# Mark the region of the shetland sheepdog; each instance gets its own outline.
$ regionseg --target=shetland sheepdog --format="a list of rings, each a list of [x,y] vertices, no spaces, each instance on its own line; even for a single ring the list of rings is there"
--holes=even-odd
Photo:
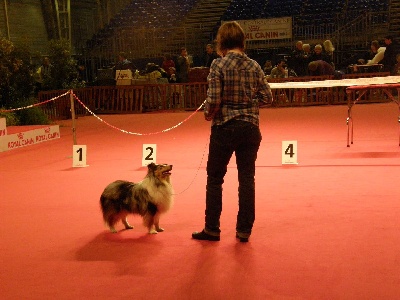
[[[161,214],[167,212],[171,207],[173,203],[173,189],[170,180],[172,165],[150,163],[148,166],[147,174],[143,180],[137,183],[122,180],[118,180],[111,183],[105,188],[100,198],[100,203],[104,221],[112,233],[116,233],[115,225],[120,219],[127,230],[134,228],[127,222],[127,214],[136,214],[143,217],[143,224],[151,235],[165,230],[159,224]]]

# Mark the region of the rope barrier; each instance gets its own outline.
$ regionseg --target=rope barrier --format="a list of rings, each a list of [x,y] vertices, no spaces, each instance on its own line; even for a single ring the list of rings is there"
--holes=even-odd
[[[182,121],[175,125],[171,127],[164,129],[160,131],[148,133],[143,133],[133,132],[119,128],[109,123],[101,118],[89,109],[72,91],[71,92],[74,97],[89,113],[108,126],[123,133],[140,136],[154,135],[167,132],[178,127],[187,121],[194,116],[194,114],[198,112],[202,107],[204,105],[205,101],[190,115]]]
[[[133,132],[119,128],[109,123],[101,118],[93,112],[75,95],[71,89],[63,94],[57,96],[45,101],[22,107],[4,110],[0,110],[1,113],[5,113],[17,111],[31,108],[37,106],[43,105],[50,102],[54,101],[71,93],[73,96],[89,113],[108,126],[123,133],[134,135],[143,136],[150,135],[154,135],[167,132],[178,127],[187,121],[195,115],[204,105],[205,101],[190,115],[182,121],[175,125],[165,129],[156,132],[146,133]]]
[[[171,130],[176,128],[181,125],[185,122],[189,120],[193,115],[201,109],[205,102],[205,101],[190,115],[182,121],[175,125],[166,129],[160,131],[149,133],[141,133],[133,132],[122,129],[119,128],[107,122],[98,116],[87,107],[71,90],[71,93],[73,96],[77,101],[79,103],[92,115],[105,124],[110,127],[121,132],[133,135],[144,136],[149,135],[153,135],[162,133],[167,132]],[[178,195],[182,194],[188,190],[191,187],[195,180],[201,167],[205,154],[207,149],[208,143],[206,143],[202,156],[200,163],[192,180],[186,188],[178,193],[174,193],[173,195]]]
[[[143,133],[133,132],[119,128],[107,122],[101,118],[93,112],[74,94],[72,90],[70,90],[63,94],[45,101],[27,106],[6,110],[0,110],[0,112],[11,112],[30,108],[35,106],[39,106],[56,100],[69,94],[73,96],[73,98],[77,100],[77,102],[81,105],[92,115],[100,121],[110,127],[123,133],[134,135],[142,136],[153,135],[162,133],[167,132],[178,127],[189,120],[191,118],[203,107],[205,101],[190,115],[182,121],[175,125],[165,129],[155,132],[147,133]],[[174,193],[174,195],[178,195],[183,193],[188,190],[195,180],[201,167],[206,151],[208,143],[206,143],[200,163],[197,169],[194,177],[187,187],[187,188],[182,191],[178,193]]]
[[[50,102],[53,101],[57,100],[57,99],[67,95],[71,92],[69,91],[61,95],[57,96],[45,101],[38,103],[37,103],[23,107],[16,108],[5,110],[0,110],[1,113],[5,113],[10,112],[17,111],[30,108],[37,106],[39,106]]]

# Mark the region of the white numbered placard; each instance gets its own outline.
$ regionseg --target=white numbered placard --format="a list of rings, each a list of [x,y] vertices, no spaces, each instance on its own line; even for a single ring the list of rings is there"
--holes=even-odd
[[[142,166],[146,166],[151,163],[156,163],[157,145],[155,144],[143,144],[143,145]]]
[[[282,141],[282,164],[298,164],[297,159],[298,152],[297,145],[297,141]]]
[[[86,160],[87,150],[87,146],[85,145],[73,145],[73,167],[87,167]]]

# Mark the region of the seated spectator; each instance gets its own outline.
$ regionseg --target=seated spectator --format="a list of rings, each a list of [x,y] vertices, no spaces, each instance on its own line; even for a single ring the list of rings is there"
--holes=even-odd
[[[118,56],[118,60],[115,66],[115,70],[125,70],[132,69],[132,64],[126,57],[125,53],[124,52],[120,52]]]
[[[386,47],[379,47],[377,50],[377,52],[371,60],[368,60],[366,64],[368,65],[372,65],[377,64],[381,62],[384,56],[386,49]]]
[[[264,65],[264,68],[263,68],[265,75],[269,76],[270,75],[273,68],[271,60],[267,60]]]
[[[371,43],[369,51],[363,54],[357,61],[357,63],[362,65],[373,59],[376,54],[378,53],[378,49],[380,48],[379,43],[377,40],[375,40],[371,42]]]
[[[285,71],[286,65],[286,61],[285,59],[281,59],[277,65],[273,68],[272,68],[270,76],[272,78],[285,78],[286,76]]]
[[[169,79],[173,73],[172,74],[172,69],[175,73],[175,64],[170,54],[166,54],[163,59],[163,61],[161,67],[167,74],[167,78]]]
[[[177,82],[176,73],[175,75],[176,71],[175,67],[171,67],[169,70],[169,71],[171,75],[168,80],[170,84],[171,83],[175,83]]]
[[[325,61],[321,60],[316,60],[318,61],[313,61],[309,63],[308,67],[310,75],[313,76],[332,75],[334,75],[335,72],[333,66]]]

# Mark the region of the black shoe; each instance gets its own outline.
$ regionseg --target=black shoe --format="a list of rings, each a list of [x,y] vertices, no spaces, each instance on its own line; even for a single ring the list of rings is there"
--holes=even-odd
[[[220,241],[220,236],[215,236],[208,234],[203,230],[204,231],[198,232],[193,232],[192,234],[192,238],[198,240],[218,241]]]
[[[247,237],[248,238],[242,237],[240,237],[237,232],[236,234],[236,238],[240,240],[239,241],[243,243],[248,242],[249,238]]]

